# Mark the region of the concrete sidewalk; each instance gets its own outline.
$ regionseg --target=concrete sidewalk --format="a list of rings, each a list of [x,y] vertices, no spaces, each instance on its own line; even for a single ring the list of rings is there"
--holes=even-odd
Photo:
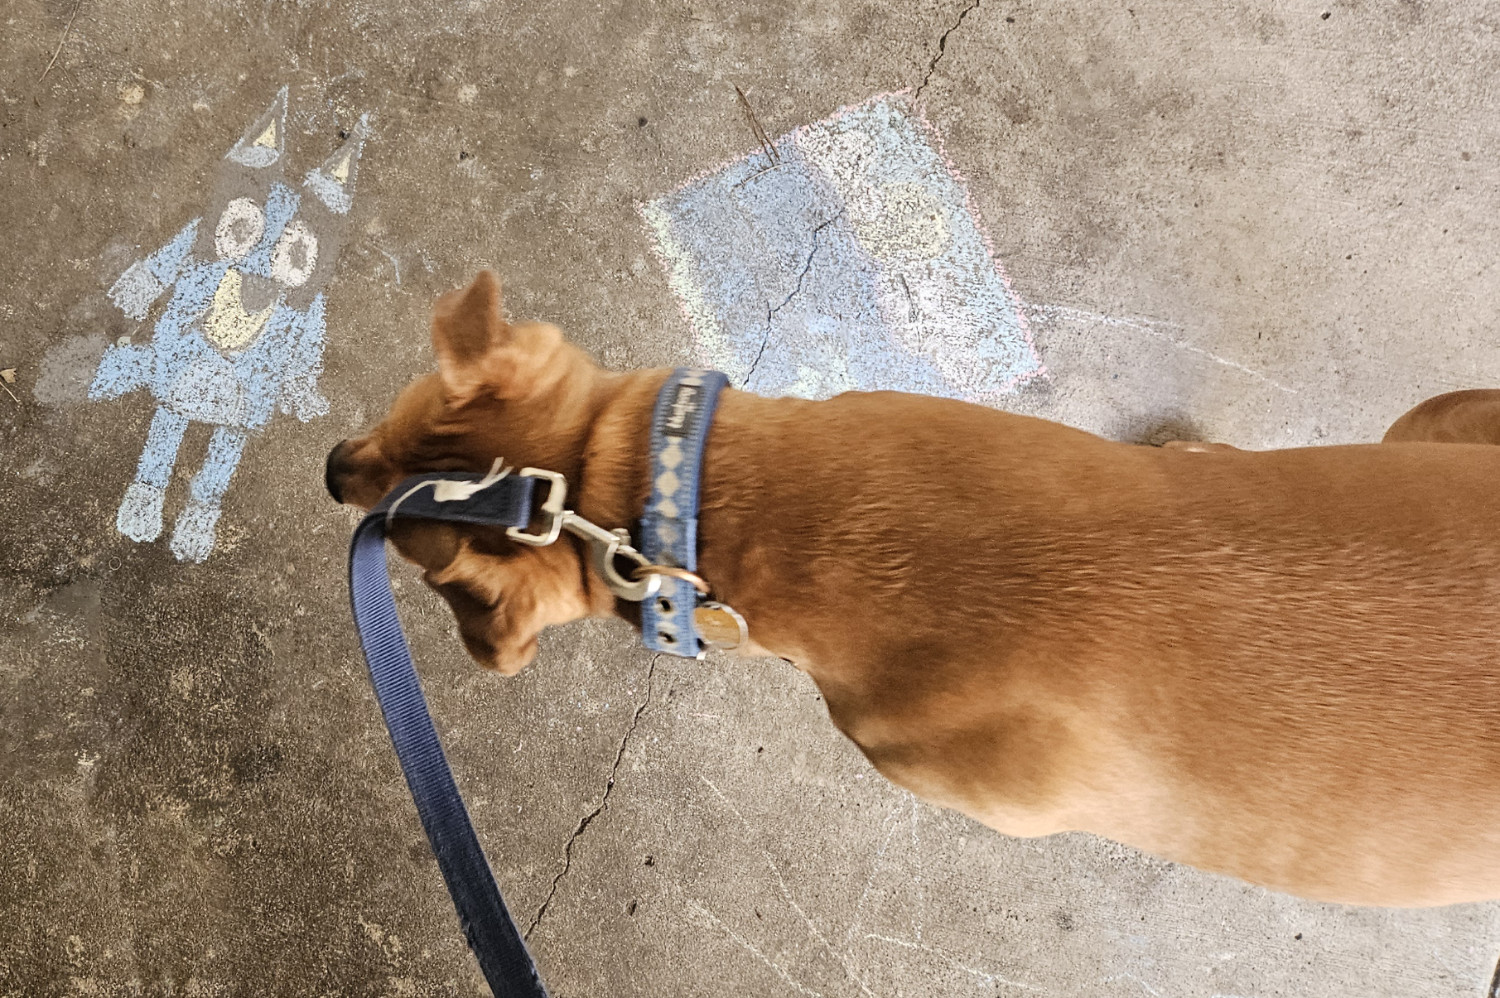
[[[1500,238],[1500,24],[1484,4],[921,3],[503,4],[482,0],[292,4],[11,0],[0,16],[0,373],[0,586],[0,995],[483,995],[375,709],[347,615],[343,561],[353,519],[323,495],[321,461],[332,443],[369,425],[408,378],[433,366],[425,328],[432,299],[488,264],[503,274],[512,315],[550,319],[615,368],[712,360],[755,389],[812,394],[871,384],[941,391],[1139,441],[1190,434],[1255,448],[1369,440],[1414,402],[1450,388],[1499,385]],[[538,665],[510,681],[478,671],[461,652],[446,608],[403,567],[399,597],[437,718],[501,885],[556,995],[1097,996],[1104,998],[1486,998],[1500,945],[1500,905],[1399,913],[1308,904],[1160,862],[1088,836],[1012,841],[888,786],[833,728],[811,682],[778,662],[652,660],[624,626],[589,622],[546,635]],[[205,331],[239,366],[197,348],[183,316],[231,293],[246,318]]]

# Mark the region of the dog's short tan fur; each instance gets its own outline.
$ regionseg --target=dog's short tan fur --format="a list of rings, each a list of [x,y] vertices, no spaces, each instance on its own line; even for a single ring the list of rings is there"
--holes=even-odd
[[[1500,448],[1464,443],[1391,443],[1264,452],[1128,446],[1049,422],[952,401],[894,393],[851,393],[820,403],[725,392],[708,442],[700,530],[700,571],[748,620],[756,648],[792,660],[819,684],[834,722],[890,780],[1014,836],[1086,829],[1171,859],[1309,897],[1358,903],[1421,905],[1500,898]],[[425,470],[487,470],[496,457],[565,473],[579,512],[604,526],[635,526],[647,496],[647,442],[652,401],[667,372],[604,373],[549,325],[504,323],[493,274],[439,301],[433,331],[440,372],[410,384],[379,427],[330,454],[330,487],[365,508],[405,475]],[[594,614],[629,613],[591,573],[573,541],[540,550],[515,546],[493,531],[420,523],[403,527],[396,543],[452,605],[468,648],[482,663],[511,674],[530,662],[542,627]],[[1426,402],[1390,431],[1401,440],[1500,440],[1500,404],[1492,392]]]

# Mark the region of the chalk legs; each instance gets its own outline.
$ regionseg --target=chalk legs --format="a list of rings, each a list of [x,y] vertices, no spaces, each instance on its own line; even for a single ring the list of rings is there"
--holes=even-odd
[[[172,551],[180,561],[202,562],[214,548],[216,524],[221,512],[221,502],[241,457],[246,439],[244,430],[220,426],[215,428],[203,466],[191,482],[189,503],[178,516],[171,543]]]
[[[120,533],[140,543],[159,538],[163,524],[163,500],[189,420],[165,407],[156,409],[134,479],[121,502],[115,523]],[[243,430],[218,425],[214,431],[204,463],[191,482],[189,502],[178,516],[170,545],[178,560],[201,562],[213,549],[222,500],[242,454],[247,436]]]
[[[189,420],[165,408],[158,408],[155,412],[134,480],[127,490],[117,513],[116,525],[120,533],[138,542],[151,541],[160,535],[162,528],[162,507],[164,492],[176,461],[177,453]]]

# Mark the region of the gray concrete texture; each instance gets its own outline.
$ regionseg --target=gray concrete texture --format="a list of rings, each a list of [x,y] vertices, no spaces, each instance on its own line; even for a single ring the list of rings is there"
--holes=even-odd
[[[758,146],[732,88],[741,86],[772,137],[888,90],[913,89],[959,168],[1027,314],[1046,370],[1000,403],[1123,439],[1194,435],[1255,447],[1368,441],[1415,401],[1450,388],[1500,384],[1496,247],[1500,239],[1500,16],[1483,3],[1014,2],[537,3],[8,0],[0,12],[0,370],[15,370],[0,401],[0,995],[482,995],[381,725],[347,616],[343,562],[352,519],[321,492],[327,447],[376,420],[400,384],[433,365],[425,325],[433,297],[490,264],[504,275],[511,314],[553,320],[612,367],[681,364],[696,347],[636,206]],[[537,665],[511,681],[482,672],[463,656],[444,606],[401,568],[399,598],[447,746],[498,877],[556,995],[669,995],[1481,998],[1500,949],[1500,906],[1402,912],[1314,905],[1160,862],[1086,835],[1011,841],[890,787],[831,726],[811,682],[779,662],[652,659],[622,626],[592,621],[547,634]],[[105,296],[122,272],[206,209],[225,154],[286,84],[289,179],[324,161],[364,111],[373,115],[347,237],[328,295],[323,418],[276,417],[251,440],[226,498],[215,551],[200,565],[117,533],[114,518],[153,414],[147,393],[91,402],[84,395],[106,343],[144,330]],[[167,499],[168,523],[209,443],[206,427],[191,425]]]

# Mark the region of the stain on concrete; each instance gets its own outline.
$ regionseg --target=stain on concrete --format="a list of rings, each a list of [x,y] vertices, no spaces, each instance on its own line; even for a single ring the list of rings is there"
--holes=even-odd
[[[68,337],[48,348],[31,394],[37,401],[49,406],[73,405],[87,401],[99,362],[110,343],[99,335],[83,334]]]
[[[849,389],[901,389],[980,401],[1000,396],[1043,370],[1022,311],[994,254],[957,171],[943,154],[937,136],[901,94],[875,99],[803,128],[643,206],[642,211],[706,363],[723,370],[738,384],[764,394],[824,397]]]

